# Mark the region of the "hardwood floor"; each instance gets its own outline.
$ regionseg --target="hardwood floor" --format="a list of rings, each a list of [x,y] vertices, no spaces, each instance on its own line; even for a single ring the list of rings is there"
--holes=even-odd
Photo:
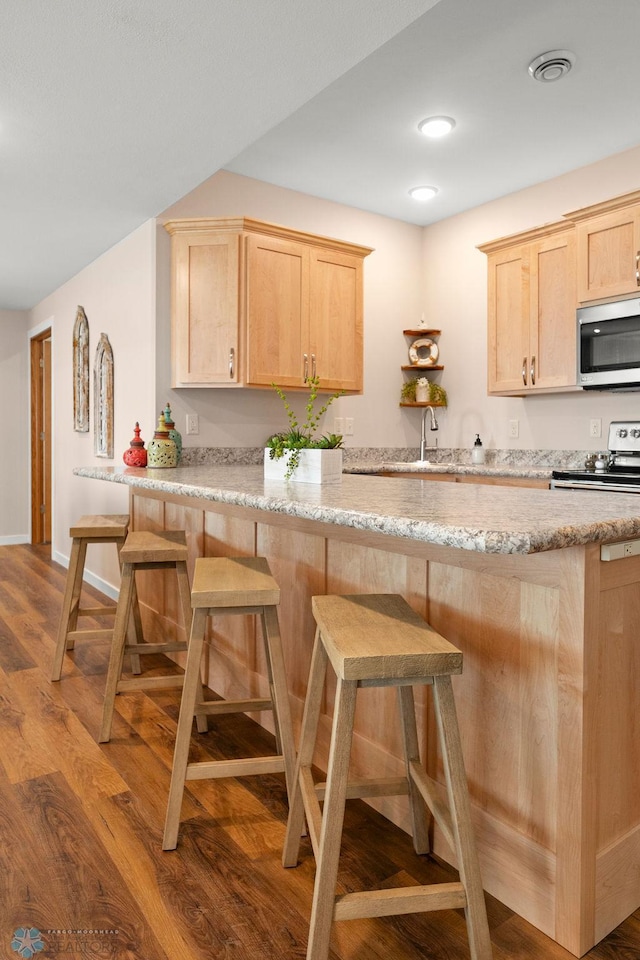
[[[50,560],[48,547],[12,546],[0,548],[0,957],[29,956],[11,943],[15,930],[39,929],[45,944],[44,956],[130,958],[134,960],[291,960],[304,957],[315,867],[306,840],[302,846],[303,861],[296,869],[284,870],[279,863],[287,810],[282,776],[211,782],[190,781],[186,790],[178,850],[163,853],[161,843],[180,691],[119,695],[110,744],[96,744],[109,644],[89,641],[65,658],[62,681],[51,684],[48,678],[66,570]],[[469,960],[466,931],[461,911],[352,922],[336,924],[331,960]],[[409,838],[358,800],[348,804],[340,877],[346,889],[430,882],[455,876],[448,866],[414,854]],[[569,960],[572,956],[492,898],[487,899],[495,960]],[[192,734],[194,760],[273,750],[270,736],[247,718],[212,719],[208,735]],[[639,910],[587,955],[590,960],[637,960],[640,956],[640,914]],[[101,604],[106,599],[96,591],[85,587]]]

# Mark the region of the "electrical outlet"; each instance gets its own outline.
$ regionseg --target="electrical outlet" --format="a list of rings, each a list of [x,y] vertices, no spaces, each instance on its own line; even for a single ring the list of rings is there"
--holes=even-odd
[[[602,545],[600,549],[601,560],[606,561],[612,561],[630,557],[635,557],[640,556],[640,540],[634,538],[634,540]]]
[[[517,419],[509,420],[509,433],[508,431],[509,438],[519,438],[519,422]]]
[[[199,418],[197,414],[187,414],[186,417],[186,435],[194,435],[199,434]]]
[[[590,420],[589,435],[590,437],[596,439],[602,437],[602,422],[600,418],[593,418]]]
[[[338,435],[344,435],[344,418],[340,417],[335,417],[334,422],[334,433]]]
[[[354,432],[354,419],[348,416],[345,420],[345,427],[344,436],[352,436]]]

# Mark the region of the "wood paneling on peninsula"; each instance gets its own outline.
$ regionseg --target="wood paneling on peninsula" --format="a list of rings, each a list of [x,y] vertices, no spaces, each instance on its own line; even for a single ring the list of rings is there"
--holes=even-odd
[[[155,481],[147,471],[86,471],[85,475],[124,479],[131,484],[133,525],[165,524],[184,523],[198,550],[254,552],[267,557],[282,589],[281,622],[295,724],[299,725],[313,635],[309,598],[317,593],[398,592],[443,635],[464,652],[464,670],[455,687],[485,889],[579,957],[640,904],[640,893],[634,880],[640,865],[636,770],[640,769],[640,738],[634,735],[640,663],[634,649],[639,611],[640,559],[601,562],[599,540],[615,539],[615,530],[640,533],[640,503],[635,497],[572,496],[556,491],[430,483],[428,505],[415,496],[417,485],[399,479],[343,477],[343,492],[264,483],[249,472],[210,468],[211,487],[185,486],[184,497],[175,481]],[[353,751],[353,770],[390,776],[401,774],[401,753],[391,720],[396,708],[389,690],[376,690],[359,705]],[[220,629],[221,654],[212,653],[207,682],[224,697],[245,689],[251,695],[264,683],[264,668],[256,654],[253,634],[241,629],[235,634]],[[421,745],[430,775],[442,779],[427,689],[417,690]],[[172,631],[177,627],[161,587],[143,593],[144,612]],[[326,690],[317,761],[325,764],[334,691]],[[409,816],[403,799],[389,798],[378,805],[385,815],[409,831]],[[361,489],[369,506],[343,526],[338,504],[352,508]],[[449,511],[458,518],[448,541],[467,545],[463,550],[449,545],[437,519]],[[484,515],[488,527],[474,539],[464,526],[466,516]],[[408,527],[401,518],[401,496],[405,494],[416,518]],[[436,830],[434,851],[451,862],[452,854]],[[386,534],[378,501],[388,503],[389,527],[405,535]],[[567,521],[556,530],[552,527],[563,506]],[[505,539],[491,533],[491,524],[503,524]],[[285,505],[300,513],[308,504],[309,518],[288,514]],[[243,492],[234,497],[230,480],[235,476]],[[428,539],[414,539],[424,529]],[[583,526],[574,526],[580,512]]]

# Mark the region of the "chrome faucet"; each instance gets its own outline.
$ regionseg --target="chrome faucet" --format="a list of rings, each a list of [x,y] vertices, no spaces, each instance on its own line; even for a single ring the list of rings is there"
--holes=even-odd
[[[423,461],[427,460],[426,454],[427,450],[426,423],[427,413],[430,413],[431,421],[430,430],[433,432],[439,429],[437,420],[435,415],[435,411],[433,407],[428,405],[424,409],[422,417],[421,430],[420,453],[420,460]],[[434,446],[437,447],[437,438],[436,436]]]

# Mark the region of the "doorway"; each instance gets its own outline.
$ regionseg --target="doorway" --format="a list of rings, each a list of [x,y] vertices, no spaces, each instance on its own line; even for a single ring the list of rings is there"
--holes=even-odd
[[[31,544],[51,543],[52,518],[51,513],[51,456],[52,442],[51,431],[52,427],[51,408],[51,328],[34,336],[30,342],[31,420],[30,430],[31,436]]]

